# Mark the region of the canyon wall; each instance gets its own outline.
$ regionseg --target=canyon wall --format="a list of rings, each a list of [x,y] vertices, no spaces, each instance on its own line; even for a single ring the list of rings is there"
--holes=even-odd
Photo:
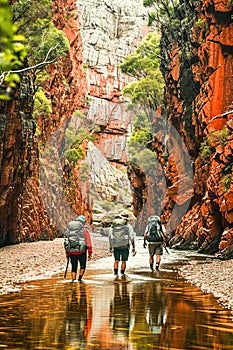
[[[174,38],[168,28],[164,28],[161,41],[162,55],[167,58],[161,63],[166,83],[165,99],[166,103],[164,112],[168,119],[177,129],[185,142],[192,160],[194,173],[193,193],[189,192],[190,200],[189,209],[179,225],[174,231],[174,236],[171,241],[172,246],[181,249],[196,249],[204,253],[216,253],[222,258],[233,257],[233,202],[232,163],[233,159],[232,146],[232,127],[233,123],[232,98],[233,91],[232,76],[233,47],[232,36],[232,2],[224,1],[207,0],[202,2],[186,1],[180,5],[180,23],[179,28],[174,30]],[[168,194],[167,203],[176,203],[176,197]],[[169,206],[165,204],[164,213],[165,221],[169,216]],[[173,187],[177,185],[174,174],[172,174]],[[167,176],[172,176],[168,171]]]
[[[44,147],[52,134],[75,110],[85,108],[85,99],[86,83],[85,74],[82,68],[82,43],[79,30],[78,11],[75,1],[65,1],[53,0],[54,22],[59,29],[63,30],[70,42],[70,50],[65,59],[49,68],[50,77],[43,87],[49,92],[48,96],[51,102],[52,112],[50,116],[46,115],[33,116],[33,94],[30,73],[23,74],[20,85],[10,101],[0,101],[1,114],[0,118],[1,122],[0,155],[1,166],[0,171],[0,246],[25,241],[32,241],[40,239],[52,239],[59,234],[57,226],[46,212],[45,205],[53,195],[52,188],[48,188],[47,198],[42,197],[39,179],[39,169],[40,165],[39,152]],[[82,201],[81,194],[78,201]],[[59,198],[55,201],[59,203]]]
[[[33,92],[31,88],[31,73],[22,75],[22,80],[18,89],[10,102],[1,102],[1,132],[0,211],[0,246],[8,244],[45,239],[52,239],[61,234],[69,215],[86,214],[89,224],[92,220],[92,197],[86,181],[80,183],[81,174],[77,166],[71,169],[64,161],[64,142],[66,129],[76,123],[74,115],[77,111],[87,114],[87,120],[91,119],[100,128],[96,136],[96,144],[101,146],[99,151],[116,167],[124,167],[124,178],[127,178],[125,165],[127,160],[126,144],[131,127],[132,115],[126,111],[126,102],[121,100],[121,90],[130,80],[119,71],[119,65],[127,55],[134,51],[138,41],[143,38],[147,30],[147,19],[141,2],[135,1],[133,5],[127,1],[114,2],[88,1],[77,2],[73,1],[53,0],[53,21],[56,27],[64,32],[70,42],[70,49],[65,59],[46,68],[50,77],[42,84],[51,105],[52,112],[33,116]],[[101,196],[106,187],[105,175],[98,178]],[[57,167],[57,163],[63,162],[62,168]],[[85,126],[81,121],[78,128]],[[71,205],[71,211],[66,208]],[[81,33],[79,24],[81,20]],[[129,187],[129,183],[123,186]],[[53,143],[54,138],[58,139]]]
[[[103,157],[112,165],[116,168],[122,170],[122,176],[127,178],[127,163],[128,159],[127,150],[127,142],[132,131],[132,123],[134,116],[132,112],[127,110],[127,102],[122,97],[122,90],[132,79],[122,73],[119,68],[125,57],[134,52],[138,44],[147,33],[148,29],[147,23],[148,17],[147,11],[143,6],[143,1],[131,1],[121,0],[117,2],[111,1],[106,2],[97,0],[89,1],[77,1],[80,12],[80,22],[81,34],[83,42],[83,63],[85,68],[87,80],[87,90],[89,106],[87,113],[87,117],[92,120],[99,130],[95,135],[95,139],[94,143]],[[93,183],[98,183],[98,186],[94,186],[95,190],[95,198],[105,199],[110,198],[108,193],[112,193],[112,188],[114,181],[107,183],[104,178],[109,179],[112,175],[108,173],[109,167],[104,167],[105,162],[102,162],[103,166],[101,170],[93,174]],[[112,202],[112,209],[118,210],[117,204],[119,195],[118,194]],[[129,199],[132,196],[128,179],[128,185],[123,185],[127,188]],[[128,201],[125,201],[125,207],[130,207]],[[93,170],[93,164],[89,166]]]

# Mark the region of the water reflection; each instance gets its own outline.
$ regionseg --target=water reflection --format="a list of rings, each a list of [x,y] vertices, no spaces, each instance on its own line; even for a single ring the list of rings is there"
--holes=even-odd
[[[71,286],[71,291],[66,292],[66,305],[65,332],[65,344],[69,344],[71,346],[76,346],[78,343],[81,348],[85,348],[85,346],[88,342],[88,337],[90,333],[92,324],[92,305],[90,297],[84,283],[73,283]]]
[[[205,349],[224,350],[233,349],[233,322],[227,310],[223,309],[211,295],[202,293],[198,288],[192,286],[177,278],[176,274],[168,269],[153,274],[145,271],[134,272],[125,280],[114,281],[113,276],[101,274],[97,276],[94,272],[88,276],[89,280],[83,283],[72,283],[63,281],[62,277],[45,281],[39,281],[29,285],[27,289],[21,292],[0,297],[1,312],[0,317],[0,348],[17,349],[131,349],[177,349],[190,350]]]

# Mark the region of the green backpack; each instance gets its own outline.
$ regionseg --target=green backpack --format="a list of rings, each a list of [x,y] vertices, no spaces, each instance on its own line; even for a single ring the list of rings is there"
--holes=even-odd
[[[163,238],[162,225],[159,216],[155,216],[150,216],[148,220],[148,227],[147,236],[146,238],[148,242],[161,243],[163,242]]]

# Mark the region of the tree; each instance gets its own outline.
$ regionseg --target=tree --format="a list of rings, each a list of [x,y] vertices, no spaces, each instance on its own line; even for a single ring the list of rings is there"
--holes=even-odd
[[[69,43],[64,33],[56,28],[52,22],[52,4],[51,0],[16,0],[12,6],[13,20],[17,25],[19,33],[23,33],[26,38],[29,65],[33,66],[37,65],[41,62],[48,61],[54,61],[61,57],[66,55],[66,53],[69,49]]]
[[[52,22],[52,11],[51,0],[15,0],[11,8],[10,8],[7,0],[0,0],[0,2],[3,6],[0,10],[0,15],[2,20],[0,26],[0,32],[1,36],[0,43],[1,52],[0,57],[0,69],[1,76],[0,85],[2,90],[6,89],[4,83],[8,83],[9,86],[14,87],[20,80],[20,74],[29,70],[34,74],[33,84],[35,93],[39,85],[35,85],[36,78],[36,73],[42,70],[48,65],[56,61],[61,57],[65,56],[69,48],[69,42],[64,33],[56,28]],[[9,99],[9,95],[3,94],[0,98]],[[23,46],[22,41],[25,40]]]
[[[163,95],[164,82],[162,74],[159,69],[161,59],[159,46],[160,40],[160,36],[156,33],[149,33],[141,42],[136,50],[136,52],[127,57],[120,66],[122,72],[131,76],[137,80],[126,86],[123,90],[123,96],[129,98],[133,105],[139,105],[140,107],[138,111],[140,113],[143,111],[147,116],[149,122],[153,123],[154,114],[160,104],[162,103]]]
[[[12,16],[9,4],[7,0],[0,0],[0,65],[0,100],[6,100],[10,98],[8,93],[7,93],[9,89],[15,87],[18,82],[20,81],[20,77],[18,73],[11,72],[15,69],[22,66],[26,53],[25,44],[24,46],[25,39],[23,35],[17,33],[17,26],[12,23]]]

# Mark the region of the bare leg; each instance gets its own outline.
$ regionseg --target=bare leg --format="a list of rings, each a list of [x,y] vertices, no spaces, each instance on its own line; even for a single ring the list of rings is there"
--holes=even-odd
[[[114,275],[118,275],[118,268],[119,262],[120,261],[116,260],[114,262]]]
[[[72,277],[72,280],[73,282],[76,278],[76,273],[74,272],[71,273]]]
[[[80,282],[85,272],[85,269],[80,269],[79,272],[79,280]]]
[[[153,270],[154,258],[153,254],[151,257],[150,255],[149,262],[151,270]]]
[[[156,255],[156,270],[160,269],[159,268],[159,267],[161,260],[161,256],[160,255]]]
[[[126,267],[126,261],[122,261],[121,266],[121,274],[124,274]]]

